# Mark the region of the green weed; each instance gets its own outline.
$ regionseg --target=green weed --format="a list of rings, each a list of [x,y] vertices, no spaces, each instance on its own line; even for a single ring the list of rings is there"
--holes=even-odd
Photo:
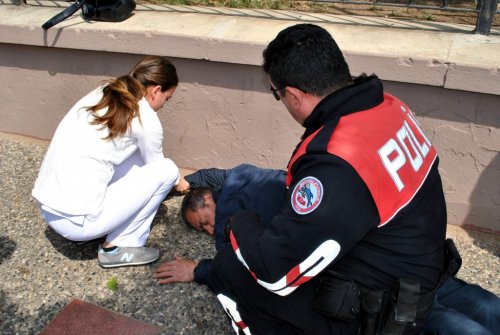
[[[118,289],[118,282],[116,277],[112,277],[107,283],[107,287],[111,290],[116,292]]]

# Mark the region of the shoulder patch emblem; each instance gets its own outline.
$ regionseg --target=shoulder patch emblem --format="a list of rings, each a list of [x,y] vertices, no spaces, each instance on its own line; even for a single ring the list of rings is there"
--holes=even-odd
[[[292,193],[291,200],[291,204],[293,208],[297,214],[304,215],[309,213],[313,211],[318,207],[321,202],[323,195],[323,187],[321,183],[318,179],[311,176],[309,176],[302,179],[295,187]]]

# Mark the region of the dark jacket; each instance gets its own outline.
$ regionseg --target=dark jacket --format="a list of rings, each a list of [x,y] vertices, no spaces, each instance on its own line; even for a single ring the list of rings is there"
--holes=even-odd
[[[286,172],[280,170],[264,169],[248,164],[243,164],[228,170],[214,168],[208,169],[202,169],[185,177],[192,187],[212,187],[214,200],[216,204],[215,238],[217,251],[224,243],[224,228],[233,214],[243,210],[250,210],[258,213],[264,224],[269,224],[274,216],[280,211],[286,193],[285,182]],[[211,265],[212,259],[203,259],[199,263],[194,272],[196,283],[206,284],[206,277]]]
[[[269,225],[263,224],[256,216],[240,213],[234,217],[233,233],[233,249],[237,249],[238,258],[244,263],[263,286],[275,293],[282,292],[286,295],[318,274],[314,269],[317,264],[308,265],[315,251],[318,262],[328,262],[328,267],[355,280],[365,287],[372,289],[394,289],[398,283],[398,278],[409,277],[419,280],[422,294],[437,287],[443,264],[443,249],[446,227],[446,211],[444,195],[438,169],[438,159],[434,163],[421,187],[412,200],[386,226],[378,227],[380,220],[374,201],[367,187],[355,169],[340,157],[327,153],[325,149],[339,119],[343,116],[377,107],[384,99],[382,84],[376,76],[360,78],[351,86],[338,91],[323,99],[304,123],[306,128],[303,140],[326,124],[330,125],[317,134],[307,146],[307,152],[291,166],[290,170],[293,177],[282,210]],[[319,181],[322,188],[321,199],[312,212],[306,214],[297,212],[294,208],[294,189],[299,182],[311,177]],[[295,284],[288,281],[293,275],[297,278]],[[280,287],[286,282],[289,288]],[[299,271],[302,277],[296,275]]]

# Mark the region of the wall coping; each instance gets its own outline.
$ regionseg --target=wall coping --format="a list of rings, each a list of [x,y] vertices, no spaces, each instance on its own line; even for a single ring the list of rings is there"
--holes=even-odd
[[[441,23],[437,22],[399,21],[395,19],[267,10],[236,9],[163,5],[138,5],[133,16],[121,23],[85,22],[79,12],[46,32],[41,28],[42,24],[70,4],[66,2],[48,1],[28,1],[28,5],[15,6],[4,0],[0,0],[0,43],[138,54],[159,54],[164,56],[260,66],[262,59],[262,52],[268,42],[274,38],[279,31],[290,25],[302,22],[311,22],[322,26],[330,31],[345,54],[353,75],[363,72],[374,73],[384,80],[435,86],[451,89],[500,95],[500,29],[493,27],[490,36],[472,34],[473,26]]]

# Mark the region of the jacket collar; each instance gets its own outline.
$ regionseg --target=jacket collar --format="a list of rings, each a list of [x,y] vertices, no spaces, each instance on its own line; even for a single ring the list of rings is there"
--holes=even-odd
[[[326,123],[330,121],[352,113],[372,108],[383,102],[383,85],[376,75],[367,76],[363,75],[355,79],[353,84],[336,91],[327,96],[317,105],[313,111],[305,121],[303,125],[306,129],[302,137],[304,139]]]

